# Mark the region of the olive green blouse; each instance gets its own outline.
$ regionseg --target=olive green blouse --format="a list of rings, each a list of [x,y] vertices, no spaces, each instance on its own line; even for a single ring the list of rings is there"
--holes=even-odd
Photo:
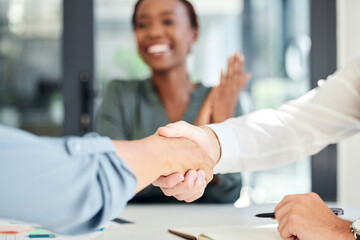
[[[143,138],[148,136],[154,134],[159,127],[164,126],[170,122],[163,106],[150,79],[140,81],[125,81],[115,80],[110,82],[104,95],[102,104],[97,115],[96,126],[96,130],[100,135],[108,136],[113,139],[126,140],[131,140]],[[208,185],[203,196],[195,202],[202,203],[225,203],[234,202],[238,199],[241,188],[241,175],[237,173],[233,174],[217,174],[214,178]],[[185,113],[182,120],[190,123],[194,122],[203,103],[211,89],[199,83],[198,86],[192,93],[191,100]],[[136,195],[130,202],[145,203],[174,203],[179,202],[174,198],[165,196],[160,189],[151,185]],[[235,115],[237,116],[241,114],[240,104],[237,104]]]

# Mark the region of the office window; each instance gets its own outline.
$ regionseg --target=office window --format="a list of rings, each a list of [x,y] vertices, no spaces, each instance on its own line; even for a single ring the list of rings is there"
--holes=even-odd
[[[311,47],[310,30],[310,1],[294,0],[283,1],[279,0],[274,1],[258,0],[246,0],[244,11],[244,28],[243,35],[244,43],[243,47],[247,60],[247,69],[252,75],[251,82],[247,85],[248,109],[252,111],[264,108],[274,108],[279,106],[285,101],[299,97],[310,89],[310,51]],[[244,174],[245,181],[249,187],[244,189],[242,199],[238,202],[239,206],[248,204],[249,200],[256,203],[275,202],[281,200],[282,196],[295,193],[302,193],[311,191],[311,174],[310,157],[294,163],[272,170],[256,172],[249,174]]]
[[[63,115],[63,109],[62,96],[60,92],[61,60],[62,5],[62,1],[58,0],[0,0],[0,123],[14,127],[21,128],[40,135],[49,135],[56,136],[60,135]]]
[[[277,107],[287,100],[295,98],[308,91],[310,86],[309,71],[309,55],[311,44],[309,25],[310,17],[309,0],[303,0],[206,0],[192,0],[199,17],[200,29],[199,38],[188,59],[188,70],[193,80],[202,82],[209,87],[218,84],[221,69],[226,67],[227,58],[238,49],[245,54],[246,62],[246,70],[252,74],[252,78],[246,88],[241,95],[241,103],[245,113],[268,107]],[[100,88],[107,84],[111,79],[122,79],[126,80],[146,78],[150,76],[149,70],[138,56],[131,24],[131,16],[136,0],[95,0],[95,74]],[[238,205],[243,206],[253,203],[265,203],[279,201],[285,194],[307,192],[311,190],[310,167],[309,158],[295,163],[274,170],[243,174],[245,187]]]

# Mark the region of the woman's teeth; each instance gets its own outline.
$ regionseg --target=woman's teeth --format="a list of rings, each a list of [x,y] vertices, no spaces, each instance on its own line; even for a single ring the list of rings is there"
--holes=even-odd
[[[169,45],[165,44],[156,44],[158,45],[153,45],[148,48],[147,51],[147,52],[151,54],[162,53],[168,52],[170,50]]]

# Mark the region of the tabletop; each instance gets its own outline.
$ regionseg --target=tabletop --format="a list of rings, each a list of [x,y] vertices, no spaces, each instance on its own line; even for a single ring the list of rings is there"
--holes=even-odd
[[[238,236],[252,236],[251,240],[256,240],[255,235],[262,239],[265,235],[270,237],[266,239],[280,239],[279,235],[276,229],[277,222],[272,219],[257,218],[253,215],[264,212],[272,212],[276,205],[265,205],[253,206],[246,208],[237,208],[230,204],[169,204],[165,205],[129,205],[118,218],[133,222],[132,224],[124,224],[110,223],[104,233],[96,240],[109,239],[142,239],[153,240],[168,239],[180,240],[184,239],[168,233],[168,229],[179,230],[186,233],[204,233],[212,237],[217,240],[226,239],[230,239],[236,236],[239,240]],[[262,230],[253,230],[260,226]],[[214,236],[224,236],[228,236],[223,238]]]
[[[277,230],[277,224],[276,220],[264,218],[258,218],[254,216],[259,213],[272,212],[276,204],[256,205],[244,208],[237,208],[232,204],[174,204],[160,205],[146,204],[144,205],[128,205],[118,218],[133,222],[132,224],[124,224],[110,223],[104,233],[99,236],[96,240],[128,239],[135,240],[140,239],[155,240],[179,240],[183,239],[168,232],[169,229],[178,230],[195,235],[200,233],[204,233],[217,240],[246,239],[257,240],[255,239],[281,240],[280,236]],[[343,218],[350,220],[357,219],[360,215],[360,207],[343,207],[345,214]],[[336,204],[328,203],[329,207],[342,207]]]

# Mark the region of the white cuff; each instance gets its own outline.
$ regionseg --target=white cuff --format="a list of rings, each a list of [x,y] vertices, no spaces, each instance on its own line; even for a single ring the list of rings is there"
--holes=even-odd
[[[235,170],[239,168],[236,162],[236,157],[239,156],[239,147],[237,142],[237,138],[232,129],[228,124],[224,123],[220,123],[216,124],[206,125],[211,128],[216,134],[220,143],[221,151],[221,155],[220,159],[218,163],[214,169],[214,173],[223,173],[238,172]]]

